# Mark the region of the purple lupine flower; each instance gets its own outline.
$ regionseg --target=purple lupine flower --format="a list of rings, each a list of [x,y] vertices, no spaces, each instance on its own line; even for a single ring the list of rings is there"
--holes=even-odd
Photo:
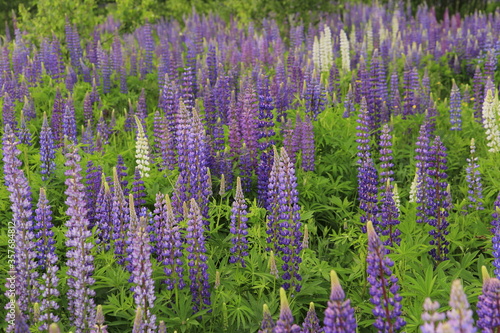
[[[467,182],[468,186],[468,197],[469,203],[468,208],[474,211],[484,209],[482,199],[483,198],[482,191],[481,174],[479,170],[478,158],[475,152],[476,148],[474,139],[471,139],[470,150],[470,156],[467,160],[466,177]]]
[[[266,303],[263,306],[263,318],[261,324],[261,326],[258,332],[259,333],[273,333],[276,325],[272,318],[270,311]]]
[[[37,280],[38,274],[35,270],[36,266],[36,257],[33,228],[32,205],[32,199],[30,186],[22,168],[21,170],[22,163],[17,157],[21,152],[17,147],[18,143],[17,139],[9,124],[4,127],[3,142],[3,150],[4,174],[5,184],[10,194],[9,196],[13,213],[12,218],[15,228],[14,263],[10,266],[9,275],[6,286],[9,291],[13,282],[16,294],[11,295],[7,291],[6,296],[16,299],[21,312],[29,318],[29,310],[32,304],[36,302],[38,296],[37,291],[39,290]],[[12,332],[14,328],[10,324],[7,329],[8,332]]]
[[[168,195],[164,196],[158,192],[156,198],[154,214],[155,226],[157,238],[155,244],[155,250],[159,262],[164,265],[164,272],[167,277],[165,281],[168,290],[173,290],[176,286],[180,290],[184,288],[185,284],[183,277],[184,273],[182,255],[183,244],[179,226],[175,218],[172,206]]]
[[[425,322],[420,327],[422,333],[437,333],[436,328],[437,330],[438,325],[446,319],[446,314],[437,312],[440,306],[438,302],[432,302],[431,298],[426,298],[423,305],[424,311],[421,316],[421,319]]]
[[[139,118],[143,124],[144,127],[144,122],[147,117],[148,113],[147,109],[146,98],[145,90],[146,89],[142,88],[137,102],[136,113],[136,114]]]
[[[416,91],[418,86],[418,75],[415,67],[409,68],[408,65],[404,72],[404,84],[403,109],[403,118],[405,118],[416,113],[417,109]]]
[[[351,115],[355,113],[355,105],[353,88],[351,84],[349,84],[349,88],[344,101],[344,110],[343,117],[346,118],[350,117]]]
[[[380,157],[379,159],[381,163],[380,166],[380,183],[383,187],[387,181],[391,182],[394,180],[393,177],[394,171],[391,169],[395,166],[392,161],[393,159],[392,152],[392,139],[391,130],[388,124],[385,124],[382,129],[382,133],[380,136],[380,144],[379,142],[380,150]]]
[[[102,308],[102,305],[98,305],[96,309],[95,322],[95,326],[91,329],[90,333],[107,333],[107,325],[104,325],[104,316]]]
[[[52,312],[59,308],[57,301],[60,294],[57,288],[59,280],[56,274],[58,270],[57,262],[58,258],[55,252],[55,243],[52,220],[52,211],[46,196],[45,188],[40,188],[40,194],[35,217],[36,223],[34,227],[36,242],[37,259],[38,265],[43,272],[40,284],[40,290],[41,300],[39,321],[41,324],[40,328],[43,330],[48,329],[48,323],[59,322],[59,317]]]
[[[449,194],[447,190],[448,184],[445,180],[447,176],[445,172],[447,168],[446,163],[446,149],[442,143],[438,135],[429,150],[429,157],[426,163],[426,170],[427,174],[425,180],[427,184],[427,192],[426,196],[427,200],[424,204],[425,222],[434,227],[429,233],[434,239],[429,243],[436,246],[428,252],[430,253],[437,262],[449,259],[445,256],[449,251],[447,247],[449,243],[445,237],[449,232],[447,228],[449,224],[447,220],[450,203],[448,199]]]
[[[183,72],[182,79],[182,99],[186,107],[189,112],[194,108],[195,104],[195,97],[193,89],[194,84],[195,80],[195,74],[192,67],[186,67]]]
[[[31,97],[25,96],[24,97],[24,103],[22,111],[27,120],[35,119],[36,117],[36,112],[33,100]]]
[[[313,302],[310,302],[309,310],[308,311],[303,324],[301,333],[318,333],[323,332],[319,323],[319,320],[316,314],[315,308]]]
[[[103,144],[109,144],[109,138],[112,132],[110,127],[107,123],[105,119],[102,111],[101,110],[100,114],[96,128],[97,136],[102,140]]]
[[[90,159],[87,163],[87,167],[85,179],[85,194],[87,213],[87,218],[89,222],[89,228],[92,229],[96,221],[96,203],[97,197],[101,186],[102,180],[101,182],[102,169],[100,166],[96,167]]]
[[[93,121],[93,105],[90,92],[86,92],[83,102],[83,107],[84,123],[87,124],[92,125]]]
[[[303,170],[308,171],[314,171],[315,167],[315,153],[314,136],[313,125],[311,119],[306,115],[304,120],[301,124],[301,139],[302,161],[302,166]]]
[[[331,283],[331,291],[330,298],[328,302],[328,306],[325,310],[324,326],[323,327],[324,333],[348,333],[356,331],[357,325],[353,307],[352,309],[349,299],[345,300],[345,294],[341,286],[336,272],[333,269],[330,273]]]
[[[250,169],[253,170],[257,163],[257,157],[259,145],[258,142],[259,137],[258,128],[258,107],[259,107],[255,90],[252,84],[248,84],[242,95],[241,108],[239,115],[238,115],[240,124],[239,127],[241,131],[242,140],[248,151],[250,160]]]
[[[144,198],[146,197],[144,182],[142,179],[139,168],[137,167],[136,166],[134,176],[134,180],[132,184],[132,188],[131,193],[132,193],[134,198],[135,206],[136,211],[140,212],[141,210],[141,206],[143,206],[146,202]]]
[[[146,218],[141,216],[138,224],[134,226],[131,223],[131,234],[132,234],[130,247],[131,249],[131,263],[132,268],[131,275],[131,281],[134,285],[132,289],[136,306],[142,308],[142,320],[141,331],[154,332],[156,329],[156,316],[150,312],[154,307],[155,296],[154,287],[154,281],[152,277],[153,272],[151,260],[151,246],[149,242],[149,236],[147,230]]]
[[[143,43],[145,52],[143,62],[141,68],[141,77],[145,77],[149,73],[153,72],[153,64],[154,46],[154,42],[151,29],[151,25],[147,21],[142,30],[142,34],[141,38],[143,38]]]
[[[58,87],[56,93],[54,100],[54,104],[52,109],[51,122],[50,126],[52,130],[54,136],[54,140],[56,144],[56,148],[62,146],[63,140],[63,120],[64,104],[64,100]]]
[[[381,206],[380,208],[379,215],[381,234],[388,237],[384,242],[384,245],[391,246],[400,245],[401,238],[400,240],[401,231],[396,227],[400,224],[399,217],[399,212],[394,199],[393,187],[389,184],[391,183],[387,179],[385,187],[382,192]]]
[[[12,330],[14,333],[28,333],[30,332],[29,327],[29,325],[27,324],[25,316],[22,313],[19,307],[17,306],[16,305],[15,311],[15,315],[14,324]],[[9,325],[8,332],[10,327]]]
[[[27,126],[25,118],[24,113],[25,112],[21,111],[20,124],[19,130],[17,134],[17,135],[19,139],[20,143],[25,144],[29,146],[31,146],[32,142],[32,135]]]
[[[63,136],[66,136],[72,143],[77,144],[77,127],[75,117],[75,111],[73,101],[71,97],[69,97],[66,102],[64,106],[63,122],[62,126],[63,132]]]
[[[232,207],[231,222],[230,231],[232,235],[231,241],[233,246],[230,250],[232,254],[229,260],[230,263],[240,262],[242,267],[246,267],[244,257],[248,255],[247,226],[246,222],[248,221],[245,199],[243,194],[240,176],[237,180],[236,192]]]
[[[116,166],[113,170],[113,187],[112,218],[113,231],[112,235],[112,239],[114,242],[114,252],[119,264],[123,265],[125,262],[125,246],[126,234],[129,230],[130,218],[130,213],[118,176],[117,169]]]
[[[67,254],[68,278],[67,282],[69,289],[67,293],[68,299],[68,308],[71,315],[70,319],[76,328],[76,333],[85,332],[94,326],[94,319],[92,314],[94,306],[93,296],[95,296],[95,291],[90,288],[95,282],[92,276],[94,270],[93,257],[90,252],[94,245],[88,241],[92,236],[87,218],[87,210],[85,206],[85,201],[84,186],[82,182],[81,169],[79,163],[81,158],[76,147],[70,145],[67,149],[65,166],[69,169],[64,173],[68,177],[65,182],[67,187],[65,194],[68,196],[65,202],[68,206],[66,213],[70,218],[66,223],[68,229],[65,235],[67,239],[65,243],[68,248]]]
[[[371,157],[362,157],[361,163],[358,167],[358,194],[360,202],[360,207],[363,212],[360,217],[360,220],[363,224],[363,231],[366,231],[364,226],[369,220],[373,221],[377,228],[379,228],[377,219],[378,209],[378,175],[373,161]]]
[[[293,323],[294,319],[292,313],[290,309],[285,290],[284,288],[280,288],[280,301],[281,299],[280,315],[273,332],[276,333],[298,333],[302,332],[301,328],[297,325]]]
[[[459,87],[456,85],[455,80],[452,80],[452,86],[450,98],[450,116],[451,130],[462,130],[462,112],[461,101],[462,99]]]
[[[66,75],[65,82],[66,88],[69,92],[73,92],[73,89],[78,80],[77,74],[76,73],[72,66],[68,66],[66,70]]]
[[[208,308],[211,304],[210,297],[208,269],[206,251],[204,231],[204,225],[200,209],[195,199],[193,197],[190,202],[190,206],[187,221],[187,228],[186,241],[187,245],[186,249],[188,253],[189,278],[191,282],[190,287],[190,291],[192,296],[193,310],[195,313],[201,310]]]
[[[122,155],[120,153],[117,157],[117,162],[116,166],[118,179],[123,190],[124,197],[128,197],[129,192],[128,185],[128,181],[126,178],[128,175],[126,166]]]
[[[66,18],[65,33],[66,31],[66,40],[68,51],[69,49],[71,63],[72,67],[76,68],[80,72],[81,70],[80,65],[80,61],[83,57],[83,52],[80,43],[80,38],[77,30],[76,25],[72,26],[71,25],[68,18]]]
[[[5,92],[3,100],[3,108],[2,112],[3,120],[3,125],[6,126],[7,124],[14,130],[18,129],[17,128],[17,122],[15,118],[15,107],[14,103],[13,103],[10,95],[6,92]]]
[[[493,333],[497,333],[500,329],[500,279],[493,277],[492,279],[488,274],[486,269],[483,265],[482,269],[483,273],[483,283],[482,294],[479,296],[477,306],[477,314],[479,318],[477,322],[477,326],[482,329],[482,332]]]
[[[417,139],[415,152],[416,154],[415,159],[417,160],[416,165],[416,175],[415,175],[417,182],[416,194],[417,210],[416,216],[417,216],[416,222],[421,223],[425,221],[425,207],[427,200],[428,184],[425,180],[427,176],[427,162],[429,157],[431,134],[429,130],[428,122],[422,125],[421,124],[419,135]]]
[[[467,297],[464,292],[461,281],[457,279],[453,282],[451,291],[449,304],[451,308],[451,310],[447,312],[448,323],[451,327],[453,332],[475,333],[476,329],[474,326],[473,312],[469,308],[469,304],[467,300]]]
[[[492,228],[491,230],[493,234],[492,241],[493,255],[494,259],[493,261],[493,265],[495,268],[494,274],[500,279],[500,193],[499,193],[494,203],[493,207],[494,211],[492,214],[492,218],[491,224]]]
[[[42,127],[40,134],[40,154],[41,168],[40,172],[44,181],[48,180],[49,176],[53,174],[56,166],[54,161],[55,157],[54,137],[53,136],[52,131],[48,123],[46,114],[44,111]]]
[[[371,303],[375,306],[372,311],[376,319],[373,326],[380,332],[398,332],[407,324],[401,316],[401,301],[402,297],[398,294],[399,287],[397,283],[399,278],[392,274],[391,267],[395,264],[387,255],[388,251],[383,245],[374,229],[371,221],[367,221],[368,245],[367,266],[368,282],[370,286]]]
[[[110,247],[110,243],[111,235],[113,230],[112,221],[113,218],[112,213],[112,206],[113,200],[109,185],[103,174],[101,177],[101,185],[96,199],[95,206],[95,220],[97,228],[96,233],[96,244],[99,244],[103,249],[107,251]]]
[[[473,94],[474,102],[473,106],[474,112],[474,117],[478,122],[482,123],[483,119],[482,110],[484,98],[484,82],[482,74],[479,66],[476,66],[475,72],[473,78]]]

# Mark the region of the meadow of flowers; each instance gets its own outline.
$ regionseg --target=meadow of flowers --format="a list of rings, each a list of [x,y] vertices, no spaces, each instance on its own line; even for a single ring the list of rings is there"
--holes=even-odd
[[[393,2],[386,6],[345,4],[341,12],[321,14],[316,24],[280,27],[271,19],[249,24],[193,13],[180,22],[170,20],[148,21],[131,33],[124,33],[112,15],[86,37],[67,19],[64,39],[53,37],[35,38],[18,29],[6,35],[0,47],[0,83],[2,107],[2,184],[0,188],[2,319],[2,332],[253,332],[274,333],[387,332],[500,332],[500,140],[499,61],[500,55],[500,11],[463,16],[447,13],[438,20],[433,9],[422,5],[414,14],[404,4]]]

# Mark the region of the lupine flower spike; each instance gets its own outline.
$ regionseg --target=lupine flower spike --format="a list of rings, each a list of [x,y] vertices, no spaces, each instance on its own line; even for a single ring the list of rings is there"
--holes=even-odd
[[[321,327],[319,323],[319,320],[316,314],[315,308],[313,302],[311,302],[305,319],[303,325],[301,333],[317,333],[321,332]]]
[[[500,332],[500,280],[494,277],[490,277],[484,265],[482,268],[483,282],[482,295],[479,296],[477,306],[477,314],[479,318],[476,325],[485,332],[496,333]]]
[[[260,333],[274,333],[274,329],[276,325],[272,318],[270,311],[266,303],[263,306],[263,319],[261,325],[261,329],[257,332]]]
[[[328,302],[328,306],[325,310],[324,326],[323,327],[324,333],[346,333],[355,332],[357,327],[356,319],[354,313],[354,309],[351,307],[349,299],[345,300],[345,294],[341,286],[336,272],[333,269],[330,273],[331,283],[331,291],[330,298]]]
[[[137,125],[136,152],[135,156],[138,169],[142,178],[146,178],[149,177],[150,165],[150,150],[147,138],[146,136],[141,122],[137,116],[135,116],[135,120]]]
[[[449,304],[451,308],[451,310],[447,312],[448,323],[451,327],[453,332],[475,333],[476,329],[474,326],[473,312],[469,308],[469,304],[466,296],[463,289],[462,284],[460,280],[455,280],[452,285]]]
[[[286,294],[285,289],[280,288],[280,298],[281,300],[280,315],[275,327],[274,333],[301,333],[301,328],[297,325],[293,323],[294,319],[291,311],[289,305]]]

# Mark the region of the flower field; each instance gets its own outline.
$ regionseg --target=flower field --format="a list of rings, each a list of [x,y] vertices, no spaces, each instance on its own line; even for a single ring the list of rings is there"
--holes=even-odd
[[[0,330],[8,332],[111,332],[260,332],[264,333],[401,332],[500,332],[500,103],[499,99],[500,13],[449,14],[437,19],[434,9],[421,5],[415,13],[401,2],[384,5],[344,4],[341,11],[321,14],[316,24],[280,26],[272,19],[251,23],[192,13],[181,21],[163,19],[145,23],[127,33],[112,15],[86,36],[67,18],[64,36],[35,37],[17,28],[7,33],[0,45],[0,89],[2,129],[0,208],[1,279]]]

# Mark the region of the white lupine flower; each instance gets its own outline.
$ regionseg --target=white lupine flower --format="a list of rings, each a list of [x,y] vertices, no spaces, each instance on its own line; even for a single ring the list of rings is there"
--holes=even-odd
[[[325,26],[324,30],[321,34],[319,43],[320,45],[320,61],[321,65],[320,68],[321,72],[329,72],[333,62],[332,40],[331,31],[329,27]]]
[[[321,68],[320,49],[320,44],[318,39],[316,35],[314,38],[313,44],[312,57],[313,63],[315,68],[319,70]]]
[[[340,46],[342,61],[342,68],[344,72],[345,73],[350,71],[350,63],[349,46],[349,42],[346,35],[345,31],[342,29],[340,33]]]
[[[366,40],[366,45],[368,53],[370,53],[373,49],[373,33],[371,20],[370,20],[367,25],[366,30],[366,36],[365,34]]]
[[[419,174],[418,167],[415,171],[415,175],[412,183],[410,189],[409,198],[409,202],[413,203],[416,202],[416,198],[418,181],[418,172]]]
[[[492,90],[488,90],[484,101],[482,110],[483,118],[483,124],[485,128],[487,137],[487,146],[490,147],[489,152],[495,153],[500,151],[500,130],[499,126],[500,116],[499,117],[500,111],[499,109],[500,105],[497,93],[494,98]]]
[[[136,116],[135,118],[137,126],[136,152],[135,154],[137,167],[139,170],[141,177],[149,177],[150,165],[150,150],[148,142],[144,130],[140,121]]]
[[[399,193],[397,184],[394,184],[393,189],[393,199],[396,207],[398,211],[398,213],[401,213],[400,209],[400,205],[401,205]]]

